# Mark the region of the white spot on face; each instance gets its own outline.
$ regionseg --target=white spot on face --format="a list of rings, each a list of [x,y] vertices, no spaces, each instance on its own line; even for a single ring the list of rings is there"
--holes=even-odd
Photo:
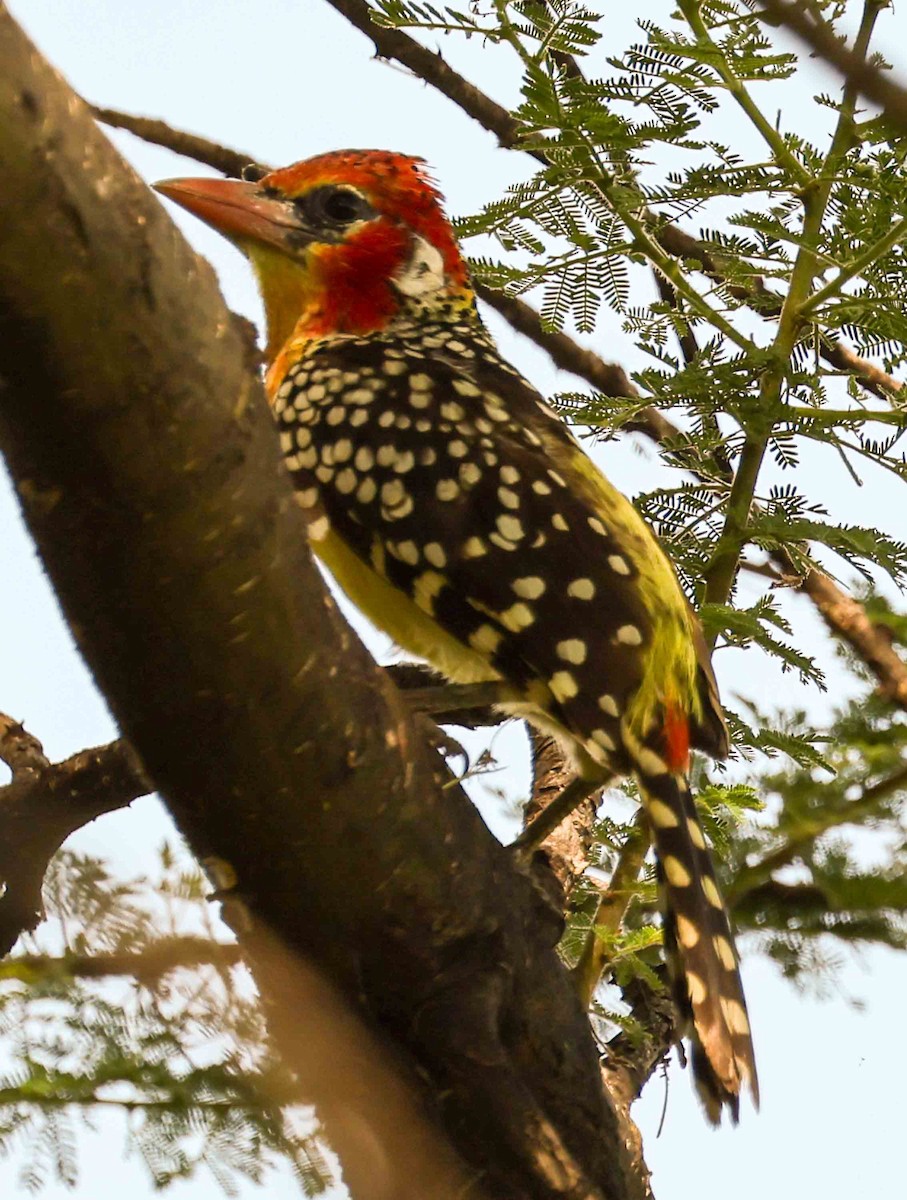
[[[324,399],[327,393],[324,385],[317,384],[309,387],[305,393],[306,399],[310,402],[318,402]]]
[[[548,469],[547,472],[548,477],[559,487],[566,487],[566,482],[562,476],[556,471],[552,469]]]
[[[355,471],[348,467],[340,471],[337,475],[335,482],[336,489],[342,494],[350,494],[355,490],[357,483],[357,477]]]
[[[354,427],[358,427],[364,424],[368,421],[369,417],[368,411],[363,408],[356,408],[351,414],[349,418],[349,424]]]
[[[520,502],[520,498],[518,494],[509,488],[503,487],[497,488],[497,495],[499,500],[504,507],[515,510],[519,508]]]
[[[546,591],[546,585],[544,580],[537,576],[529,576],[515,579],[511,585],[514,592],[519,596],[525,599],[534,600],[539,598]]]
[[[431,391],[433,386],[433,380],[428,374],[422,373],[415,373],[409,376],[409,384],[412,391],[417,392],[424,392]]]
[[[541,480],[534,480],[531,485],[533,491],[539,495],[550,495],[552,490],[548,484]]]
[[[640,630],[635,626],[630,624],[619,627],[615,634],[615,641],[620,644],[631,646],[639,646],[642,642],[642,636]]]
[[[415,457],[411,451],[400,451],[392,465],[393,470],[400,475],[408,472],[415,466]]]
[[[385,375],[392,376],[397,376],[402,375],[407,371],[407,366],[404,361],[395,359],[388,358],[383,362],[382,371]]]
[[[601,521],[595,517],[588,517],[588,524],[591,529],[598,534],[603,536],[607,536],[607,530]]]
[[[569,530],[568,524],[564,517],[559,513],[555,513],[551,518],[551,525],[557,530],[565,532]]]
[[[459,472],[459,480],[462,485],[468,487],[474,486],[481,478],[482,474],[481,469],[477,464],[471,462],[467,462],[460,465]]]
[[[438,291],[445,283],[444,259],[439,250],[424,238],[414,234],[412,253],[408,261],[391,281],[398,291],[409,297],[422,297]]]
[[[379,466],[386,467],[391,467],[397,456],[397,449],[395,445],[391,444],[383,444],[378,449],[375,457]]]
[[[558,657],[567,662],[577,665],[583,664],[587,656],[587,647],[585,642],[580,639],[573,638],[562,641],[557,644],[556,649]]]
[[[519,482],[520,478],[520,473],[518,469],[510,465],[504,464],[500,469],[500,476],[503,483],[508,484],[515,484]]]
[[[630,574],[630,568],[628,563],[621,555],[613,554],[608,557],[608,564],[614,572],[620,575],[625,576]]]
[[[455,439],[448,443],[447,451],[450,456],[456,458],[464,458],[468,452],[468,448],[465,442],[459,439]]]
[[[471,536],[464,544],[463,549],[464,556],[468,558],[475,558],[483,556],[487,553],[487,548],[481,539],[475,536]]]
[[[338,405],[329,409],[325,419],[328,425],[335,427],[344,422],[347,416],[347,411],[345,407]]]
[[[352,442],[348,439],[344,438],[338,440],[333,447],[333,461],[338,464],[347,461],[352,455],[353,449]]]
[[[574,698],[578,693],[578,686],[572,674],[568,671],[558,671],[549,679],[549,687],[557,700],[564,702]]]
[[[354,459],[354,464],[357,469],[364,472],[370,471],[374,465],[374,454],[371,448],[367,446],[361,446],[356,452]]]
[[[591,601],[595,594],[595,586],[592,580],[587,578],[579,578],[572,581],[567,588],[567,596],[585,601]]]
[[[663,861],[663,867],[665,875],[671,885],[680,888],[685,888],[690,885],[692,878],[689,872],[679,859],[672,855],[666,855]]]
[[[599,697],[598,702],[600,708],[607,714],[615,718],[619,716],[619,708],[613,696],[609,694],[604,694]]]
[[[449,401],[440,405],[440,414],[443,419],[455,423],[463,420],[465,416],[465,411],[461,405],[453,401]]]

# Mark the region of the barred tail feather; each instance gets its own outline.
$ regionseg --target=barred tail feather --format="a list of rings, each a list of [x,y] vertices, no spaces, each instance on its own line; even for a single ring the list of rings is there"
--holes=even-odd
[[[653,835],[663,900],[665,950],[675,998],[681,1020],[681,1033],[691,1038],[693,1075],[709,1119],[717,1124],[726,1105],[736,1124],[741,1090],[746,1082],[758,1107],[758,1080],[746,1006],[728,914],[718,889],[711,858],[685,776],[664,770],[654,771],[637,762],[636,775]]]

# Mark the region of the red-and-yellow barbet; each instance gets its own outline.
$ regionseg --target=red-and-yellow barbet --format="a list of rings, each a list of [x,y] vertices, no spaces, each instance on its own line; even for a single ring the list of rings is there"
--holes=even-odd
[[[692,1039],[694,1072],[710,1118],[717,1120],[725,1103],[735,1116],[743,1082],[758,1093],[754,1057],[733,938],[687,780],[690,746],[724,757],[727,734],[703,637],[669,561],[635,508],[604,478],[539,394],[499,353],[479,317],[465,262],[423,162],[395,152],[349,150],[331,153],[245,180],[182,179],[161,184],[158,190],[229,237],[252,261],[263,296],[268,324],[267,387],[287,464],[308,519],[312,548],[356,606],[399,644],[460,685],[500,680],[511,710],[557,737],[582,778],[597,783],[631,773],[637,780],[654,841],[665,904],[665,939],[682,1032]]]

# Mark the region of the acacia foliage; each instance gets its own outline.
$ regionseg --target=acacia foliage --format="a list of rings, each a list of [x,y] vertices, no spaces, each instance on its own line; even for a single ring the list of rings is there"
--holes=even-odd
[[[810,62],[778,47],[772,32],[745,3],[680,1],[676,11],[641,21],[621,47],[604,5],[562,0],[486,0],[454,6],[399,0],[372,0],[373,19],[456,51],[456,38],[482,39],[487,54],[516,60],[522,81],[512,109],[537,170],[457,224],[479,282],[538,303],[544,323],[625,353],[635,394],[566,390],[554,399],[566,418],[599,439],[616,439],[651,405],[670,416],[679,433],[658,448],[665,471],[642,467],[637,504],[659,531],[722,659],[732,648],[803,684],[793,704],[767,707],[740,667],[727,688],[734,754],[729,770],[699,767],[697,797],[747,951],[765,953],[802,987],[827,988],[845,949],[857,945],[907,946],[907,851],[901,822],[907,786],[907,734],[903,709],[880,695],[862,663],[820,638],[790,591],[817,563],[859,589],[871,615],[906,652],[907,625],[899,595],[907,569],[902,523],[907,400],[893,378],[907,358],[904,136],[844,91],[813,97],[825,123],[810,142],[799,118]],[[24,1181],[37,1187],[50,1170],[72,1177],[70,1116],[125,1088],[136,1119],[127,1131],[161,1186],[207,1163],[228,1189],[234,1170],[256,1176],[275,1155],[289,1156],[306,1191],[317,1191],[327,1176],[313,1129],[296,1136],[281,1114],[254,1099],[256,1077],[280,1070],[269,1058],[253,1000],[214,970],[210,993],[192,986],[181,1002],[171,976],[138,982],[128,1001],[66,971],[66,952],[108,952],[128,944],[152,947],[158,923],[98,866],[69,856],[53,877],[51,892],[65,942],[30,945],[65,961],[52,968],[11,971],[0,989],[0,1017],[19,1054],[2,1083],[6,1105],[0,1140],[28,1131],[36,1149]],[[604,1036],[639,1045],[650,1032],[626,998],[663,987],[652,869],[644,871],[622,927],[608,935],[609,982],[595,997]],[[598,876],[579,884],[563,949],[572,962],[589,942],[599,894],[634,831],[609,809],[597,826]],[[854,30],[861,52],[881,66],[872,35],[882,4],[817,1],[811,7],[843,30]],[[829,498],[883,480],[898,501],[866,526]],[[203,1064],[186,1052],[195,1029],[220,1029],[225,1054]],[[167,860],[160,901],[201,904],[197,881],[173,882]],[[829,672],[848,683],[835,709],[820,699]],[[696,239],[687,255],[672,251],[669,234],[679,225]],[[832,352],[841,345],[866,359],[844,368]],[[65,1074],[49,1067],[65,1052],[74,1064]]]

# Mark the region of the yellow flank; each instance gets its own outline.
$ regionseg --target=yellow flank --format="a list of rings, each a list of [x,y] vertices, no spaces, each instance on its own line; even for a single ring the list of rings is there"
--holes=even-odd
[[[348,598],[372,623],[404,650],[429,662],[454,683],[472,683],[493,681],[502,677],[482,655],[470,649],[442,629],[433,618],[421,609],[402,591],[390,583],[356,555],[332,528],[327,537],[313,545],[313,549]]]
[[[646,736],[666,701],[677,703],[697,720],[702,718],[702,708],[697,684],[698,666],[695,647],[693,618],[673,568],[655,536],[631,503],[602,474],[578,446],[566,452],[561,441],[545,437],[545,449],[550,459],[570,481],[576,493],[583,496],[614,536],[623,556],[630,559],[638,575],[639,594],[651,618],[651,639],[646,648],[647,667],[641,684],[627,712],[628,725],[637,736]]]
[[[452,682],[464,684],[496,681],[502,678],[485,657],[446,632],[404,592],[390,583],[356,555],[332,527],[326,537],[312,544],[312,548],[344,593],[360,612],[405,651],[428,662]],[[557,739],[579,773],[591,779],[601,777],[601,769],[573,734],[550,714],[551,692],[541,681],[532,681],[523,692],[515,687],[504,690],[499,708],[510,716],[531,721],[536,727]],[[426,572],[436,580],[441,577],[435,572]]]

